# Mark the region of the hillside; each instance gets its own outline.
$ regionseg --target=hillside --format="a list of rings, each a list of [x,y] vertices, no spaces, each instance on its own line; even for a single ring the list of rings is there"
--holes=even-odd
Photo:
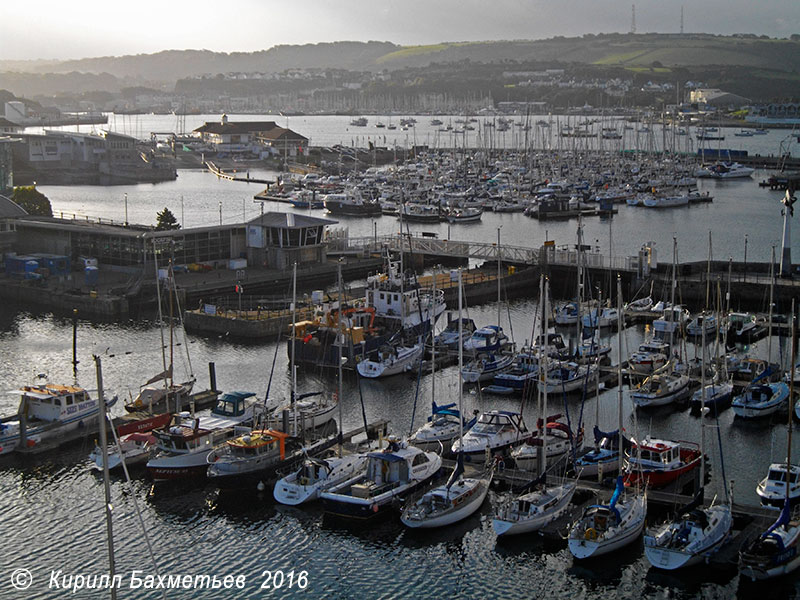
[[[389,42],[342,42],[276,46],[264,51],[248,53],[222,53],[205,50],[168,50],[153,54],[90,58],[58,62],[44,61],[0,61],[0,71],[21,71],[33,73],[66,73],[77,72],[113,75],[121,79],[157,82],[173,82],[179,78],[230,72],[279,72],[294,68],[330,68],[360,71],[423,67],[433,62],[444,63],[465,61],[491,63],[510,61],[525,62],[529,61],[650,67],[655,62],[668,67],[697,67],[706,65],[741,66],[789,72],[800,70],[800,41],[770,39],[753,36],[718,36],[703,34],[588,34],[578,38],[557,37],[543,40],[530,40],[444,43],[425,46],[399,46]]]
[[[699,81],[756,100],[797,97],[800,86],[800,34],[789,40],[744,35],[720,36],[705,34],[588,34],[578,38],[555,37],[550,39],[471,42],[451,42],[419,46],[401,46],[388,42],[342,42],[276,46],[264,51],[245,53],[223,53],[204,50],[170,50],[149,54],[62,61],[0,61],[0,86],[20,96],[41,98],[68,95],[96,101],[103,92],[133,96],[125,91],[147,87],[154,93],[202,96],[264,97],[284,93],[296,99],[323,90],[340,96],[339,110],[352,109],[352,97],[378,94],[385,98],[414,93],[445,95],[457,90],[462,96],[527,99],[527,88],[514,89],[503,71],[535,71],[550,68],[567,68],[570,78],[631,80],[638,87],[651,81],[676,85],[688,81]],[[552,94],[541,99],[558,104],[602,100],[555,89]],[[343,82],[364,86],[361,93],[341,92]],[[277,77],[244,77],[230,74],[281,74]],[[294,69],[317,69],[316,73],[286,73]],[[650,102],[645,96],[635,102]]]

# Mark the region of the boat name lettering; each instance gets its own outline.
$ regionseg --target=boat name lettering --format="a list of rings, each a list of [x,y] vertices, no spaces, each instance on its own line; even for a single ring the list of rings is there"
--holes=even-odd
[[[66,411],[67,414],[72,414],[77,412],[81,412],[85,410],[90,409],[94,407],[94,401],[88,401],[83,403],[75,405],[67,406]]]

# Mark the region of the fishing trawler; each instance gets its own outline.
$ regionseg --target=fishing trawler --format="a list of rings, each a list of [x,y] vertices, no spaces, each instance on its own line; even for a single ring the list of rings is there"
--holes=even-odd
[[[326,367],[338,367],[340,349],[345,368],[355,369],[357,364],[363,360],[374,357],[379,349],[398,337],[424,335],[438,316],[445,311],[444,293],[440,290],[434,291],[419,286],[413,278],[402,273],[400,262],[388,259],[386,272],[368,278],[366,295],[364,299],[347,306],[337,301],[325,303],[319,306],[313,319],[295,323],[287,348],[290,355],[294,354],[294,362]]]

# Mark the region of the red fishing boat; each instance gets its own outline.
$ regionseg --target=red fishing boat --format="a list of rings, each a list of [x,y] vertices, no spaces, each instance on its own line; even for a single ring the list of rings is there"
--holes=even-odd
[[[635,442],[625,462],[625,484],[630,485],[643,482],[653,488],[663,487],[675,481],[682,475],[700,467],[701,461],[701,453],[698,445],[690,442],[646,438],[639,442]]]

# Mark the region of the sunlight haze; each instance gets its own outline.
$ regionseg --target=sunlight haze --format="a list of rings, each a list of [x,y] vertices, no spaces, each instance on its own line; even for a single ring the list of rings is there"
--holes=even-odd
[[[299,44],[348,40],[377,40],[409,45],[454,41],[549,38],[557,35],[577,36],[589,33],[629,32],[632,26],[632,3],[627,0],[533,0],[459,1],[387,0],[375,1],[353,0],[312,0],[302,3],[279,1],[234,0],[226,3],[184,0],[161,2],[146,0],[134,3],[87,1],[63,2],[36,0],[28,2],[4,2],[0,11],[0,60],[61,59],[148,53],[169,49],[204,49],[226,52],[251,52],[282,44]],[[650,0],[636,2],[636,32],[679,33],[681,5],[684,8],[684,32],[724,34],[741,33],[783,37],[800,32],[800,3],[795,0],[708,0],[692,3]]]

